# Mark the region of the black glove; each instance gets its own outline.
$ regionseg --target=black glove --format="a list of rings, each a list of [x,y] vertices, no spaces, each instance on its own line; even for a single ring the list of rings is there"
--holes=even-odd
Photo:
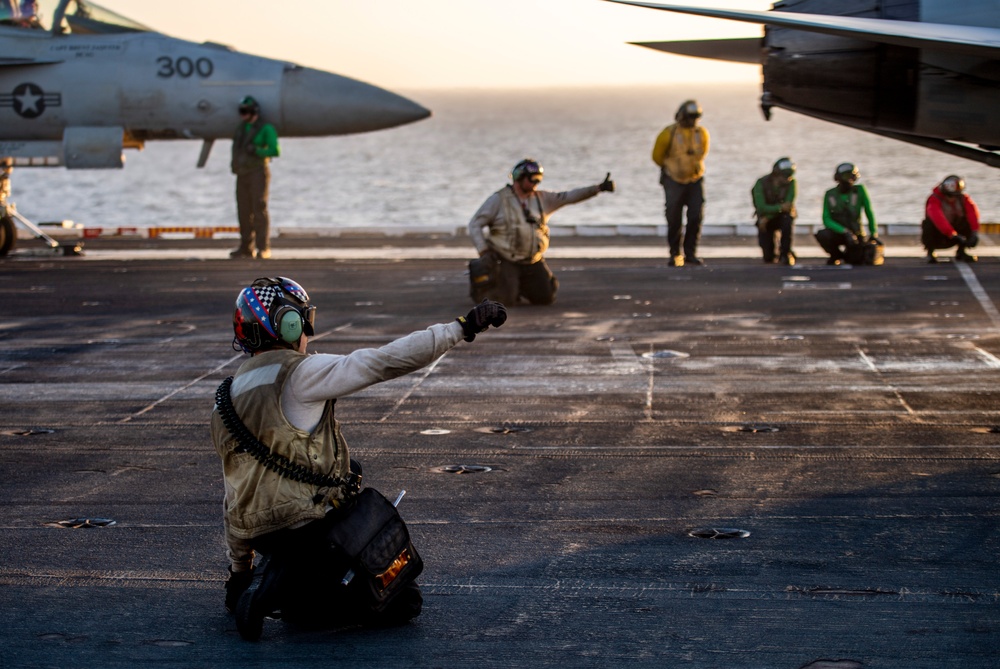
[[[610,171],[606,176],[605,180],[599,184],[599,192],[615,192],[615,182],[610,179]]]
[[[966,247],[975,247],[978,243],[979,239],[978,234],[973,230],[966,238]]]
[[[963,247],[967,246],[967,238],[964,236],[959,234],[955,234],[952,238],[958,245]]]
[[[249,586],[253,576],[253,569],[233,573],[231,567],[229,569],[230,576],[225,585],[226,592],[225,601],[225,608],[231,613],[235,612],[240,597]]]
[[[506,308],[501,303],[484,299],[465,316],[456,319],[461,325],[465,335],[464,340],[471,343],[477,334],[486,331],[490,325],[497,328],[504,324],[507,318]]]

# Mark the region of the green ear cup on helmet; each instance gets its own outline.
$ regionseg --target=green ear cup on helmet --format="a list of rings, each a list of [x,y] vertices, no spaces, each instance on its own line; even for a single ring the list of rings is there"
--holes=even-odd
[[[296,343],[300,338],[303,333],[303,321],[301,315],[293,309],[289,309],[280,317],[279,330],[279,336],[286,342],[292,344]]]

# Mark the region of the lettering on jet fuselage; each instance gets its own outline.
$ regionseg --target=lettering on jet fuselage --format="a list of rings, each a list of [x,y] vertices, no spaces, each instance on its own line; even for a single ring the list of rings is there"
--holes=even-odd
[[[176,76],[183,78],[188,78],[195,74],[202,78],[206,78],[211,76],[214,70],[214,63],[209,59],[204,57],[193,60],[187,57],[181,57],[174,59],[167,56],[163,56],[156,59],[160,69],[157,72],[157,76],[163,78],[168,78]]]
[[[0,108],[12,107],[15,113],[26,119],[33,119],[41,116],[48,107],[56,107],[61,106],[61,93],[45,93],[38,85],[31,83],[22,83],[14,88],[11,94],[0,93]]]

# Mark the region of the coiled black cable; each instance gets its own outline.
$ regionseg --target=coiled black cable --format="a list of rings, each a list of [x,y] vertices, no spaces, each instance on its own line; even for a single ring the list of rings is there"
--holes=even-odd
[[[353,473],[349,473],[347,479],[331,476],[313,471],[302,465],[297,465],[282,455],[275,453],[252,434],[239,417],[232,403],[230,389],[233,379],[231,375],[221,383],[216,392],[216,406],[224,425],[238,443],[237,452],[247,452],[267,469],[292,480],[320,487],[342,487],[349,497],[360,491],[360,477]]]

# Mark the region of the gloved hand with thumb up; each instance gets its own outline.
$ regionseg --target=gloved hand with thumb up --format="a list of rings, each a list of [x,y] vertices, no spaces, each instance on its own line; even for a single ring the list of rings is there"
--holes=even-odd
[[[610,177],[610,172],[608,172],[603,182],[599,184],[599,192],[615,192],[615,183]]]

